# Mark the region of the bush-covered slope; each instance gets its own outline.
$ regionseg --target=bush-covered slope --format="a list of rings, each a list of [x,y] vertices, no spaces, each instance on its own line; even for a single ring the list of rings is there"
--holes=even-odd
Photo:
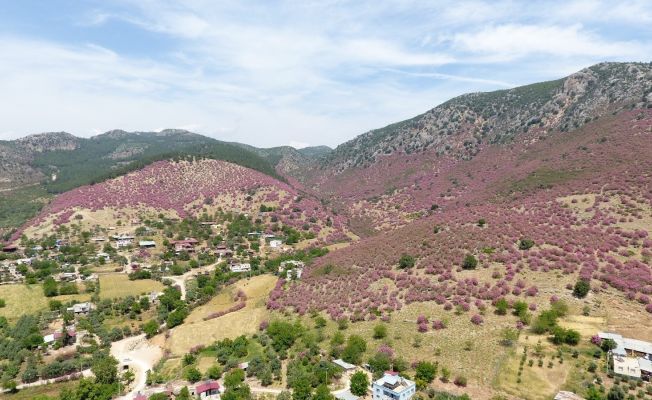
[[[457,161],[430,182],[422,181],[408,193],[386,199],[387,210],[418,196],[420,191],[446,194],[440,200],[440,207],[434,207],[420,219],[401,228],[362,240],[320,259],[291,290],[276,290],[269,303],[271,309],[290,307],[302,313],[312,310],[324,310],[334,318],[368,319],[389,318],[392,312],[414,302],[434,301],[448,311],[458,306],[464,312],[483,309],[501,298],[528,301],[540,295],[536,279],[546,284],[551,293],[571,295],[564,282],[587,281],[596,294],[615,290],[638,302],[640,308],[651,312],[652,278],[652,161],[648,156],[652,151],[652,109],[628,111],[590,124],[570,134],[561,134],[524,144],[496,148],[469,161]],[[416,266],[400,268],[402,255],[413,257]],[[472,255],[478,262],[477,266],[464,263]],[[374,208],[372,204],[365,203],[361,210]],[[476,268],[478,272],[469,272],[464,268]]]
[[[417,117],[363,134],[339,146],[327,156],[322,167],[335,172],[342,172],[352,167],[362,167],[374,164],[385,156],[397,153],[410,154],[429,150],[437,154],[444,154],[467,159],[477,154],[483,144],[492,143],[508,143],[521,134],[533,131],[544,133],[554,130],[569,131],[577,128],[619,106],[652,102],[652,63],[603,63],[585,69],[560,80],[538,83],[507,90],[484,93],[471,93],[454,98]]]

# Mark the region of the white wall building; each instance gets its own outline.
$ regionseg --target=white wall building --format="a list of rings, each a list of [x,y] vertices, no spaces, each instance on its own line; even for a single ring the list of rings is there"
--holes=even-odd
[[[413,381],[400,377],[397,372],[385,372],[383,377],[372,383],[372,396],[373,400],[408,400],[412,398],[416,392],[416,385]]]

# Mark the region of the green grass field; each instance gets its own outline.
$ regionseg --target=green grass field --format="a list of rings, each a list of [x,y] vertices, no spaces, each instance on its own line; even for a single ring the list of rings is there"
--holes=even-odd
[[[5,307],[0,309],[0,316],[3,316],[10,320],[17,320],[21,315],[34,313],[48,308],[48,302],[55,299],[65,303],[72,300],[79,301],[86,301],[90,299],[90,294],[67,295],[48,298],[44,296],[42,286],[39,284],[30,285],[18,284],[0,285],[0,298],[4,299],[6,303]]]
[[[164,290],[164,285],[160,282],[148,279],[131,281],[126,274],[118,273],[114,274],[100,275],[99,279],[100,287],[100,298],[105,299],[126,297],[130,295],[135,296],[147,293],[154,291],[158,292]]]

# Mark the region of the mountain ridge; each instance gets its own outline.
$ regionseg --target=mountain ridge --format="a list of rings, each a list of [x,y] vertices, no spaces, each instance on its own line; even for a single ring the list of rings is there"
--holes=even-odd
[[[461,158],[473,158],[481,144],[508,142],[531,129],[546,132],[557,130],[566,131],[575,129],[603,114],[608,113],[610,108],[628,103],[652,103],[652,63],[600,63],[584,69],[561,79],[537,83],[499,91],[470,93],[458,96],[415,117],[364,133],[338,146],[326,157],[322,167],[340,173],[350,167],[363,167],[371,165],[384,155],[398,152],[410,153],[433,149],[439,154],[452,154]]]

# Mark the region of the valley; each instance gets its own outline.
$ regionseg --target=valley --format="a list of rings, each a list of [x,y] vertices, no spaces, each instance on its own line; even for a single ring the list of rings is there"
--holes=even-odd
[[[0,219],[5,241],[0,256],[0,370],[4,399],[77,399],[80,393],[97,393],[97,398],[146,399],[190,398],[328,400],[377,399],[375,389],[405,386],[413,399],[550,399],[564,391],[592,400],[620,390],[632,398],[652,399],[652,137],[652,65],[644,63],[601,63],[559,80],[494,92],[462,95],[412,119],[366,133],[332,150],[324,146],[296,150],[288,146],[267,149],[216,140],[185,131],[137,132],[112,131],[86,140],[63,133],[37,135],[1,144],[3,180]]]

